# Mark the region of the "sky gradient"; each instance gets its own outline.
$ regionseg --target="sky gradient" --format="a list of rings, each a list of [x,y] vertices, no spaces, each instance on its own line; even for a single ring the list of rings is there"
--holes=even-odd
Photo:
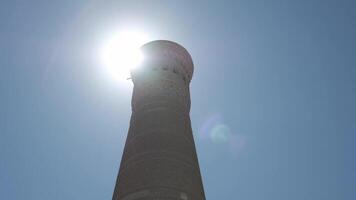
[[[356,3],[352,1],[311,0],[287,1],[278,0],[196,1],[93,1],[75,0],[51,1],[4,1],[0,1],[0,199],[13,200],[75,200],[79,199],[92,200],[111,199],[128,128],[131,111],[130,104],[132,85],[130,81],[118,83],[105,76],[97,58],[98,49],[108,34],[119,29],[137,28],[153,35],[154,39],[166,39],[175,41],[186,47],[193,57],[195,69],[191,85],[192,110],[191,117],[195,141],[207,199],[237,200],[352,200],[356,199],[356,62],[355,58],[356,36]]]

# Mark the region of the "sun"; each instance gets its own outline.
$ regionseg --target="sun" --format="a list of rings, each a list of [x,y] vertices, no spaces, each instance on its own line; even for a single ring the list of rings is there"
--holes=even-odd
[[[101,61],[102,65],[113,78],[121,80],[125,80],[130,78],[130,70],[139,66],[143,59],[143,55],[140,50],[141,46],[149,41],[149,37],[142,32],[136,31],[121,31],[115,33],[104,42],[103,46],[100,53]]]

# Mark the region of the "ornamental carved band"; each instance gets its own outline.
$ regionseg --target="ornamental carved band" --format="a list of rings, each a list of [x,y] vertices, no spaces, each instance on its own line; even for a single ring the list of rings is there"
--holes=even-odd
[[[146,44],[141,48],[144,55],[143,65],[131,72],[132,79],[134,86],[132,100],[132,114],[128,133],[112,200],[205,200],[201,176],[193,138],[189,113],[190,109],[190,97],[189,86],[193,72],[193,63],[190,55],[183,47],[176,43],[170,41],[158,40]]]

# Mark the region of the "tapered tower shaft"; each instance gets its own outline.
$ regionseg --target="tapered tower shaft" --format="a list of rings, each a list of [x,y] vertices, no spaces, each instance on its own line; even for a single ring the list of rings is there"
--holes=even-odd
[[[132,100],[132,114],[126,142],[113,197],[113,200],[189,200],[204,200],[205,198],[202,182],[191,126],[190,115],[190,97],[189,86],[193,71],[193,64],[190,54],[177,43],[161,40],[148,43],[142,47],[144,58],[142,66],[131,72],[134,85]]]

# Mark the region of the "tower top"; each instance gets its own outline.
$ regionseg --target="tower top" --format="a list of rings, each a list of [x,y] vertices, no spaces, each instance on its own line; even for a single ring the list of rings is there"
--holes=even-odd
[[[173,66],[185,76],[188,81],[190,81],[192,77],[194,69],[194,65],[191,56],[185,48],[179,44],[171,41],[165,40],[156,40],[147,43],[142,46],[141,49],[143,53],[144,57],[144,67],[150,68],[156,66],[155,63],[166,63],[170,69]]]

